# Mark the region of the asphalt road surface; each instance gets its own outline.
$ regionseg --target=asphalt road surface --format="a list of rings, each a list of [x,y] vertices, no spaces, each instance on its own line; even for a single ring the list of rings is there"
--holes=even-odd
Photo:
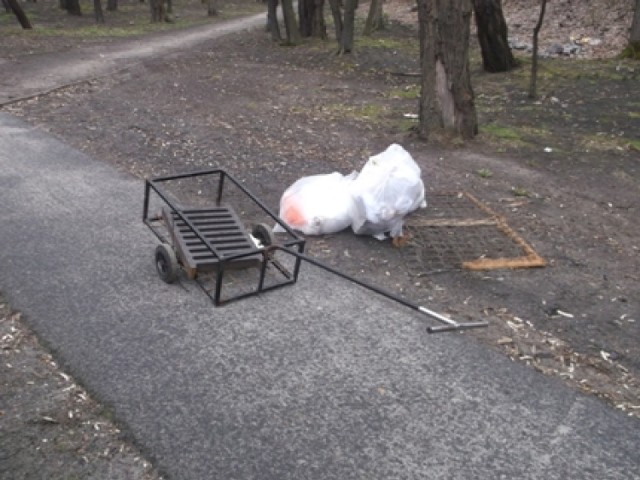
[[[141,221],[143,182],[82,154],[45,133],[0,112],[0,288],[69,371],[109,408],[163,473],[174,479],[467,479],[471,478],[568,479],[638,479],[640,442],[639,423],[594,398],[588,397],[457,334],[427,335],[425,317],[306,264],[296,285],[216,309],[194,285],[165,285],[156,274],[152,256],[157,240]]]

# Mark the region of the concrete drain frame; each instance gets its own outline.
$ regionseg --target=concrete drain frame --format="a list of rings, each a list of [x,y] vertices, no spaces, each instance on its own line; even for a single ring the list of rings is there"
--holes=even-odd
[[[419,265],[429,268],[431,272],[456,268],[475,270],[486,270],[543,267],[547,264],[544,259],[508,225],[505,217],[496,213],[468,192],[443,192],[431,193],[427,199],[429,203],[428,207],[415,213],[406,220],[406,228],[412,237],[410,244]]]

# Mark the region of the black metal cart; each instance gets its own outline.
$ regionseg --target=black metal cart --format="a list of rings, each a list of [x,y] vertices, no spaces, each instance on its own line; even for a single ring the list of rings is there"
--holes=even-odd
[[[381,288],[350,276],[304,254],[305,240],[292,230],[240,182],[224,170],[212,169],[145,180],[143,221],[161,241],[155,251],[155,263],[159,275],[167,284],[176,281],[182,270],[188,279],[195,280],[216,306],[296,283],[303,260],[439,321],[442,325],[428,326],[429,333],[485,327],[489,324],[483,321],[458,322],[422,306],[417,305]],[[276,240],[271,228],[263,222],[265,218],[281,227],[283,234]],[[243,205],[242,216],[231,205],[237,202]],[[248,229],[244,222],[246,218],[251,219],[252,228]]]

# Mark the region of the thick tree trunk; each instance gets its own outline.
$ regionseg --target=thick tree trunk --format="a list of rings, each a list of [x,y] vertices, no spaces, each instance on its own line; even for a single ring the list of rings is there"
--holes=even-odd
[[[281,35],[277,16],[277,12],[278,0],[268,0],[267,26],[268,31],[271,33],[271,37],[272,41],[277,42],[281,41]]]
[[[516,66],[516,62],[508,44],[508,30],[502,9],[501,0],[473,0],[478,38],[481,49],[484,70],[488,72],[504,72],[509,70]]]
[[[80,16],[82,15],[81,9],[80,5],[79,0],[66,0],[65,3],[67,12],[71,15]]]
[[[532,62],[530,84],[528,96],[534,100],[537,96],[537,81],[538,59],[538,35],[543,23],[546,6],[546,0],[541,0],[541,7],[538,20],[533,33],[533,43]]]
[[[298,13],[300,25],[300,33],[302,37],[316,37],[326,39],[326,27],[324,19],[324,0],[298,0]]]
[[[23,29],[32,29],[32,26],[27,16],[17,0],[7,0],[8,5],[13,12]]]
[[[151,20],[153,22],[160,22],[164,21],[165,15],[165,11],[164,0],[150,0]]]
[[[329,0],[331,10],[334,23],[335,35],[336,40],[339,42],[342,36],[343,26],[342,16],[340,8],[340,0]]]
[[[363,32],[363,35],[369,36],[375,31],[384,29],[383,6],[383,0],[371,0],[368,14]]]
[[[422,80],[419,113],[419,135],[426,139],[435,130],[443,129],[451,131],[467,139],[477,134],[477,118],[470,78],[468,53],[470,33],[470,21],[472,10],[471,0],[418,0],[418,11],[420,38]]]
[[[287,39],[287,44],[292,45],[298,44],[300,41],[300,34],[298,28],[294,10],[292,0],[281,0]]]
[[[342,32],[339,44],[339,54],[346,54],[351,53],[353,49],[354,37],[355,11],[357,7],[357,0],[344,0],[344,18]]]
[[[94,6],[94,11],[95,15],[96,23],[100,24],[104,24],[105,22],[102,6],[101,0],[93,0]]]

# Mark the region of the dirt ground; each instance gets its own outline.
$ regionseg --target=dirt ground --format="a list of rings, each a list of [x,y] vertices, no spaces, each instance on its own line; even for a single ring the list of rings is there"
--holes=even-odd
[[[433,210],[418,211],[407,220],[412,239],[404,248],[346,232],[308,239],[310,254],[412,300],[462,319],[481,318],[490,321],[489,329],[464,333],[482,343],[584,392],[598,396],[629,415],[640,417],[640,273],[640,226],[637,221],[640,187],[640,65],[611,57],[618,48],[631,2],[620,2],[603,11],[614,16],[606,30],[596,26],[594,7],[570,10],[568,2],[553,2],[543,46],[576,38],[600,38],[577,58],[542,58],[537,101],[527,99],[530,58],[516,51],[522,66],[506,74],[483,74],[477,47],[472,48],[471,70],[480,126],[478,138],[465,144],[445,137],[423,142],[412,135],[419,91],[417,36],[409,3],[396,1],[387,6],[393,21],[373,38],[357,38],[354,56],[334,56],[334,43],[311,40],[293,48],[273,44],[264,32],[238,33],[180,56],[150,60],[115,75],[64,88],[44,96],[6,106],[5,110],[57,135],[67,143],[139,177],[210,167],[226,168],[275,210],[284,188],[303,175],[360,170],[366,159],[394,142],[402,144],[421,166],[429,202],[444,192],[468,192],[507,220],[508,225],[548,262],[545,268],[470,271],[455,263],[435,266],[425,259],[427,232],[420,224]],[[526,37],[532,15],[522,10],[522,2],[504,1],[512,36]],[[36,52],[43,37],[19,40],[9,38],[12,56]],[[55,50],[55,37],[47,37],[47,49]],[[449,238],[451,231],[442,230],[441,237]]]

